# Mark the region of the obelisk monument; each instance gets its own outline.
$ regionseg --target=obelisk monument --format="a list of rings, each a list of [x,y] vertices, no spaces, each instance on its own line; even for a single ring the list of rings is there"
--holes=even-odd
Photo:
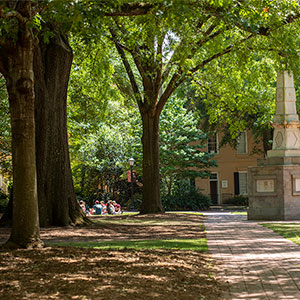
[[[276,100],[276,112],[273,123],[274,133],[272,150],[267,151],[267,158],[263,160],[258,160],[258,166],[249,168],[249,201],[248,220],[293,220],[300,219],[300,133],[299,128],[300,126],[299,117],[296,110],[296,95],[294,85],[293,74],[289,71],[283,71],[278,73],[277,77]]]

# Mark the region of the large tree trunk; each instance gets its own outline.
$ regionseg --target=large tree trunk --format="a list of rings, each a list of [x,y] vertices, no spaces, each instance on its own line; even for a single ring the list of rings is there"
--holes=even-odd
[[[77,201],[74,190],[70,164],[68,148],[66,112],[67,90],[69,76],[73,57],[72,50],[69,45],[67,40],[61,35],[57,34],[48,44],[40,43],[34,54],[35,94],[35,115],[37,184],[40,221],[40,226],[65,226],[71,224],[80,224],[88,222],[87,218],[83,214]],[[8,208],[1,219],[1,225],[10,225],[11,212]]]
[[[159,213],[164,212],[161,201],[160,194],[160,182],[159,159],[159,114],[156,114],[151,111],[141,112],[142,117],[143,127],[143,135],[142,139],[143,149],[143,201],[140,209],[140,213],[144,214],[149,213]]]
[[[34,107],[34,102],[35,98],[34,89],[33,60],[33,40],[30,32],[25,25],[19,33],[18,40],[14,43],[8,43],[2,47],[0,57],[3,68],[1,71],[6,79],[7,88],[9,99],[11,120],[12,138],[12,151],[13,173],[14,188],[13,189],[13,219],[11,235],[7,244],[19,247],[37,247],[42,245],[40,238],[38,209],[36,175],[35,138]]]
[[[73,56],[72,50],[66,38],[61,34],[57,33],[48,44],[40,43],[36,53],[34,63],[35,85],[36,102],[35,109],[36,131],[37,166],[38,184],[38,194],[40,221],[40,226],[65,226],[71,224],[79,224],[87,221],[76,199],[71,172],[68,145],[66,108],[67,106],[67,90]]]

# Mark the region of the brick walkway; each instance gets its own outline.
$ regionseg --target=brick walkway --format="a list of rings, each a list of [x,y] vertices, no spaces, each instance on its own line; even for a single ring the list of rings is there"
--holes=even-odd
[[[228,292],[224,295],[224,299],[233,300],[239,299],[264,300],[271,300],[287,299],[300,300],[300,247],[276,234],[272,231],[261,226],[254,222],[246,220],[246,216],[239,216],[228,213],[219,213],[210,212],[205,213],[206,219],[205,223],[207,234],[208,246],[214,257],[220,264],[220,277],[228,286]]]

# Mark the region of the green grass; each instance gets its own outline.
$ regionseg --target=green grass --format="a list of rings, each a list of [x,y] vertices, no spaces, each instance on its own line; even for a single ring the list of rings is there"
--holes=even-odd
[[[186,211],[170,211],[166,212],[167,214],[170,213],[172,214],[173,213],[184,214],[199,215],[203,215],[203,213],[196,212]]]
[[[161,240],[142,240],[110,241],[88,242],[67,242],[49,243],[49,245],[90,248],[99,249],[133,249],[137,250],[144,249],[165,249],[188,250],[204,252],[208,251],[207,243],[205,237],[200,239],[183,239]],[[131,225],[133,224],[146,226],[157,225],[165,227],[171,225],[186,225],[185,222],[190,226],[189,221],[176,220],[162,217],[148,216],[136,217],[137,213],[132,213],[131,212],[121,215],[110,215],[93,217],[93,222],[103,224],[126,224]],[[202,213],[194,212],[181,212],[167,212],[170,213],[177,213],[193,215],[202,215]],[[192,224],[199,226],[199,231],[205,231],[205,229],[201,219],[199,219],[199,224]]]
[[[300,223],[265,223],[260,225],[270,229],[279,234],[285,238],[288,239],[297,244],[300,245],[300,237],[299,239],[300,233]]]
[[[247,215],[247,212],[245,211],[234,211],[236,212],[231,212],[231,214],[238,215]]]
[[[151,219],[126,219],[128,218],[122,219],[110,217],[106,218],[94,220],[93,221],[93,222],[98,223],[105,224],[103,223],[114,224],[134,224],[153,225],[162,225],[163,223],[167,223],[171,222],[169,220]]]
[[[90,242],[79,242],[77,243],[73,242],[69,242],[65,243],[63,242],[52,244],[51,245],[61,246],[82,247],[86,248],[103,249],[114,249],[118,250],[123,249],[133,249],[137,250],[146,249],[165,249],[188,250],[204,252],[208,251],[207,243],[205,238],[200,239],[185,239],[163,240],[152,240],[118,241],[112,241]]]
[[[113,216],[111,217],[102,217],[92,221],[94,222],[104,224],[104,223],[113,224],[117,224],[115,223],[122,224],[137,224],[152,225],[158,223],[158,220],[153,220],[155,219],[150,220],[134,219],[126,219],[128,218],[123,219],[115,218]]]
[[[111,224],[133,224],[154,225],[159,225],[168,224],[172,223],[173,225],[179,223],[177,224],[182,224],[181,220],[176,221],[175,219],[171,221],[167,219],[156,218],[151,216],[143,218],[130,218],[130,216],[134,216],[139,214],[137,213],[124,213],[121,215],[98,215],[94,217],[93,218],[93,222],[102,224],[106,223]],[[179,211],[181,212],[168,212],[165,214],[176,213],[194,215],[203,215],[202,213],[192,212],[185,212]],[[129,218],[122,218],[122,216],[129,216]],[[201,222],[199,219],[199,224],[201,224]]]

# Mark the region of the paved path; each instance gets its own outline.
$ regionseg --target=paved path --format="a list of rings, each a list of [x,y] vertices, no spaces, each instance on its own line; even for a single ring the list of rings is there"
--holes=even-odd
[[[247,221],[245,216],[239,216],[228,213],[219,213],[209,212],[205,213],[206,219],[205,223],[207,234],[208,246],[214,257],[220,264],[221,271],[220,276],[228,285],[228,291],[224,296],[225,299],[235,300],[237,299],[266,300],[276,300],[287,299],[300,300],[300,247],[276,234],[272,231],[261,226],[255,222]]]

